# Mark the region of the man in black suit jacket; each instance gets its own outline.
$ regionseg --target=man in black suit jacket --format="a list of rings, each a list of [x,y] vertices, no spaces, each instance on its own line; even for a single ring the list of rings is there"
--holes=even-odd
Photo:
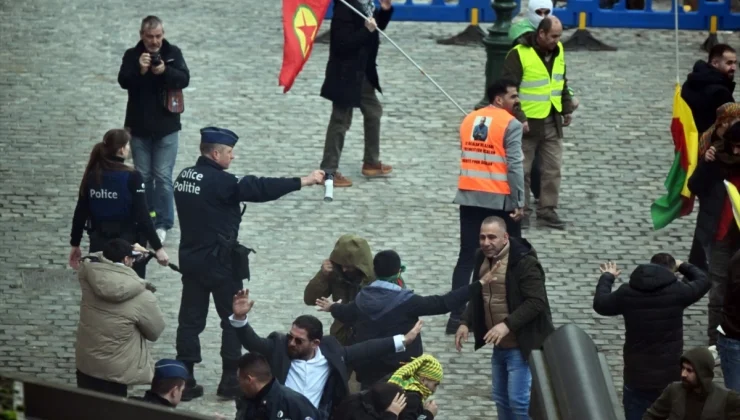
[[[308,315],[299,316],[293,323],[289,334],[273,332],[266,338],[260,337],[247,322],[247,315],[255,303],[249,299],[249,290],[242,290],[233,297],[233,314],[230,319],[239,340],[247,351],[260,353],[268,359],[273,375],[278,382],[307,397],[319,411],[322,419],[330,419],[333,411],[349,393],[348,386],[348,365],[384,357],[395,352],[403,352],[409,344],[415,340],[421,329],[421,320],[405,336],[401,335],[380,339],[372,340],[346,347],[342,346],[333,336],[324,337],[322,323],[315,317]]]
[[[332,112],[327,130],[321,169],[328,173],[334,173],[334,187],[350,187],[353,183],[337,171],[346,133],[351,126],[353,109],[360,108],[364,118],[364,132],[365,150],[362,169],[362,174],[367,177],[387,175],[392,171],[391,166],[382,164],[379,158],[380,124],[382,113],[382,106],[377,97],[375,91],[382,92],[379,82],[376,60],[379,47],[379,34],[376,29],[385,30],[391,18],[393,11],[391,0],[380,0],[380,8],[376,10],[374,0],[346,0],[347,3],[368,17],[360,16],[341,1],[337,0],[334,4],[330,30],[330,51],[321,96],[332,102]]]

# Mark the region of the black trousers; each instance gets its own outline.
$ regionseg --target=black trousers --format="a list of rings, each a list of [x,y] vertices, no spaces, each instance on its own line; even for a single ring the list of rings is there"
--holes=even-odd
[[[535,199],[539,199],[540,195],[541,177],[540,164],[541,166],[541,158],[538,152],[536,150],[535,155],[531,172],[530,179],[530,189]],[[525,191],[525,195],[529,193]]]
[[[468,285],[470,283],[474,268],[475,262],[475,251],[480,248],[479,239],[481,225],[484,219],[490,216],[497,216],[502,218],[506,222],[508,234],[512,237],[521,238],[521,224],[510,217],[510,212],[470,206],[460,206],[460,248],[457,263],[453,272],[452,283],[452,290]],[[464,309],[464,305],[452,311],[450,317],[454,319],[459,319]]]
[[[183,287],[179,312],[176,342],[177,359],[187,363],[198,363],[202,362],[199,335],[205,330],[211,294],[221,322],[222,333],[221,338],[221,356],[224,367],[230,367],[236,370],[237,362],[241,355],[241,345],[228,318],[232,313],[233,296],[243,288],[243,281],[234,281],[231,275],[219,274],[210,276],[200,275],[183,275],[182,280]]]
[[[696,236],[694,236],[689,254],[688,262],[693,265],[703,270],[705,273],[708,272],[709,268],[707,257],[705,250],[701,243],[696,239]]]
[[[127,397],[127,385],[104,380],[90,376],[78,370],[76,371],[77,387],[79,388],[122,397]]]

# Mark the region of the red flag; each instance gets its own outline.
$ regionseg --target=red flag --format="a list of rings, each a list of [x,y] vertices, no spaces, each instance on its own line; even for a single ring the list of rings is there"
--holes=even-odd
[[[314,42],[331,0],[283,0],[284,53],[282,66],[279,77],[279,86],[284,86],[284,94],[291,88],[295,80],[310,56]]]

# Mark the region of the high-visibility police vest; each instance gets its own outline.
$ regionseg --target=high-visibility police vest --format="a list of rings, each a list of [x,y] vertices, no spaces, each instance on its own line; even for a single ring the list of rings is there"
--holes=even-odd
[[[514,117],[504,109],[488,106],[468,114],[460,126],[461,156],[461,170],[458,182],[458,189],[505,195],[510,194],[510,187],[508,181],[508,174],[504,144],[504,138],[506,130],[510,122]],[[475,140],[474,133],[482,121],[487,128],[487,135],[485,139]],[[477,130],[478,134],[484,130]]]
[[[553,106],[558,112],[562,112],[562,94],[564,87],[565,62],[563,45],[558,42],[558,53],[553,64],[552,75],[550,75],[542,59],[532,47],[520,45],[513,48],[518,52],[523,71],[523,75],[519,90],[519,96],[522,110],[528,118],[543,119],[548,117]]]

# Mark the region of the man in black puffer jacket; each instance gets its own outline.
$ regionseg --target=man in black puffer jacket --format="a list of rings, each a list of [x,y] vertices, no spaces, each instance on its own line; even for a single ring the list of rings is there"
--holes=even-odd
[[[710,283],[703,271],[691,264],[678,262],[670,254],[660,253],[653,256],[649,264],[639,265],[632,273],[628,284],[624,284],[612,293],[613,284],[620,273],[615,263],[609,262],[601,266],[602,273],[594,297],[593,308],[600,315],[609,316],[624,315],[626,338],[623,351],[624,363],[624,380],[623,401],[626,420],[641,419],[645,412],[660,395],[667,385],[681,378],[680,360],[683,350],[683,313],[686,308],[699,300],[709,291]],[[675,274],[676,270],[685,276],[685,281],[679,281]]]
[[[737,65],[736,51],[727,44],[718,44],[709,51],[708,61],[698,60],[695,64],[681,90],[681,95],[691,110],[697,130],[700,136],[715,123],[717,110],[721,106],[729,102],[735,102],[733,95],[735,84],[733,80]],[[696,236],[693,240],[689,256],[689,262],[708,272],[707,260],[709,256],[705,254],[704,249]]]

